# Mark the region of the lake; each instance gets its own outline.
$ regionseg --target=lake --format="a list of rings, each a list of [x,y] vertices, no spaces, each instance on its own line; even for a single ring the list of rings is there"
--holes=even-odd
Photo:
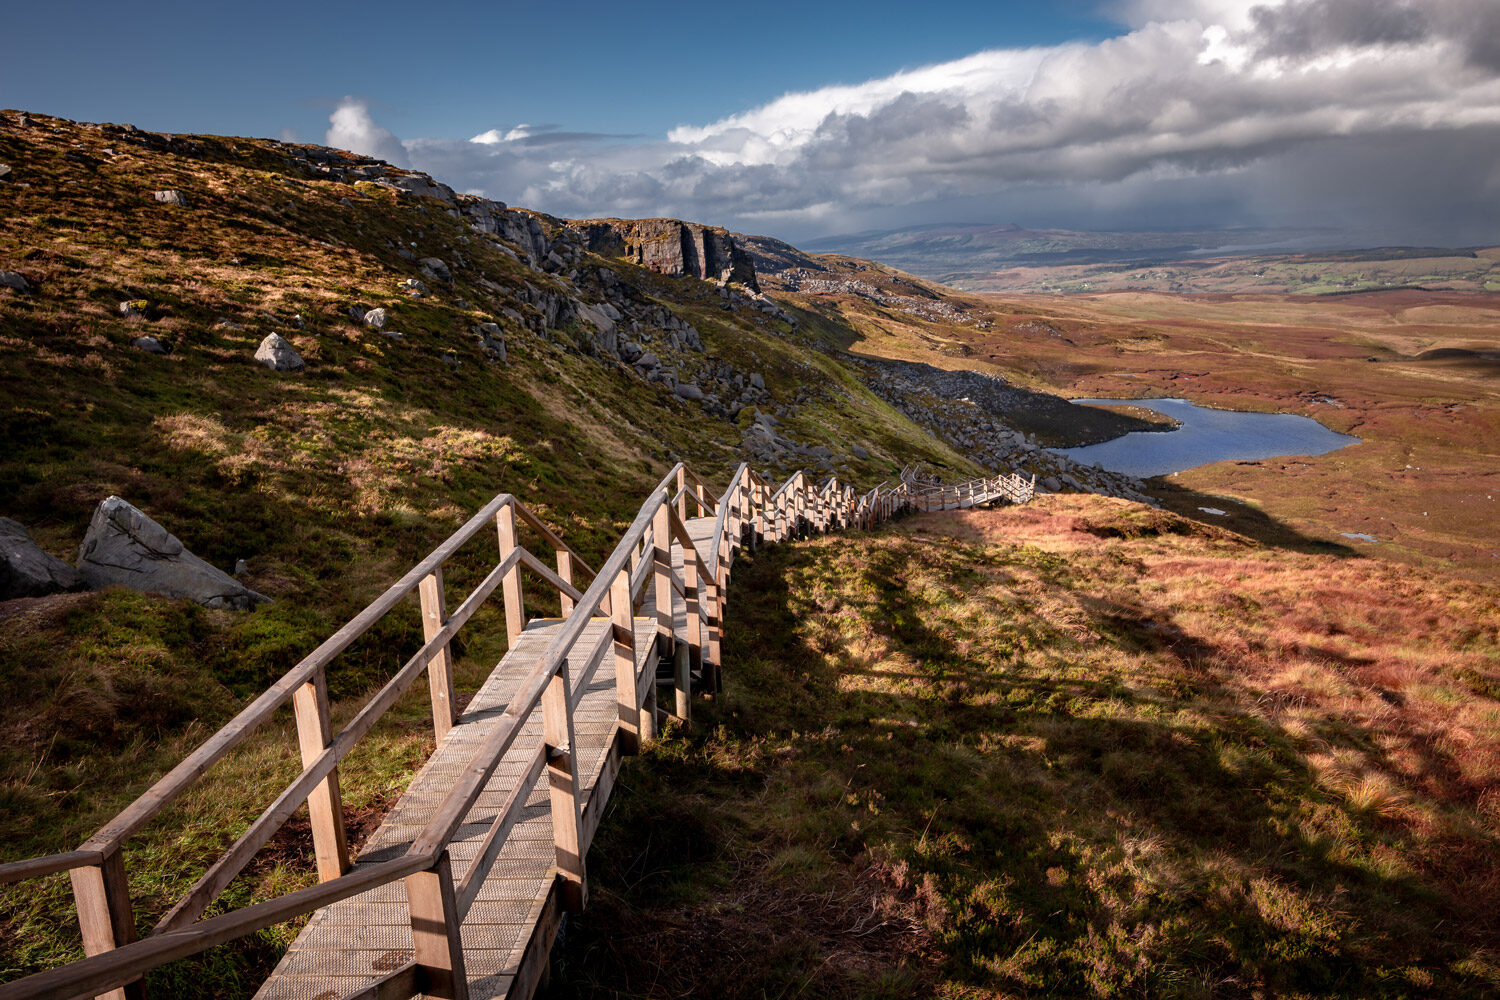
[[[1144,399],[1074,399],[1077,404],[1127,404],[1150,409],[1176,419],[1182,426],[1170,432],[1132,432],[1106,442],[1058,451],[1085,465],[1097,463],[1104,468],[1144,478],[1175,472],[1221,460],[1252,460],[1293,455],[1319,455],[1360,442],[1360,438],[1332,431],[1311,418],[1290,414],[1272,414],[1208,409],[1179,398]]]

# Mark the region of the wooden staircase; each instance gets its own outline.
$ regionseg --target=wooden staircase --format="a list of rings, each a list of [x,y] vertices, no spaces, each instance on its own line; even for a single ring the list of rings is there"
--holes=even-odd
[[[743,464],[720,497],[680,464],[652,492],[606,562],[596,572],[514,496],[500,494],[373,603],[311,653],[77,850],[0,866],[0,883],[69,871],[87,958],[1,986],[0,998],[144,997],[144,972],[295,917],[312,916],[256,997],[271,1000],[530,997],[541,978],[560,919],[587,903],[586,856],[621,764],[669,718],[690,722],[693,693],[714,694],[720,687],[719,641],[731,568],[740,549],[813,531],[871,527],[903,510],[963,507],[1031,494],[1005,478],[944,485],[909,472],[895,488],[858,493],[832,479],[818,485],[799,471],[777,489]],[[303,770],[140,941],[122,851],[128,839],[289,701],[293,706]],[[355,860],[350,857],[339,791],[339,763],[418,678],[426,675],[437,747]],[[424,644],[340,732],[332,732],[326,681],[329,664],[413,592],[420,602]],[[311,820],[320,884],[221,915],[203,916],[225,888],[304,802]],[[498,589],[503,606],[509,649],[462,712],[455,711],[452,641]],[[442,569],[457,556],[471,551],[493,526],[498,545],[492,569],[450,612]],[[555,593],[562,617],[528,619],[521,571]],[[532,547],[552,551],[552,566],[523,545],[522,530]]]

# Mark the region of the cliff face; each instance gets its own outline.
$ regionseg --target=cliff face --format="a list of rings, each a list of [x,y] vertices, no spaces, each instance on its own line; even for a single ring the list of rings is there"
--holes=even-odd
[[[703,279],[736,282],[759,292],[753,258],[727,230],[668,219],[623,220],[575,220],[568,224],[581,235],[588,250],[601,255],[621,257],[662,274],[695,276]]]

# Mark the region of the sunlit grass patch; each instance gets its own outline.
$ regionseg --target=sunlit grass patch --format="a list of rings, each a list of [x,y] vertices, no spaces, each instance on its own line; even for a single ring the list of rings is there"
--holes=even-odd
[[[885,891],[909,910],[925,892],[920,922],[930,939],[892,938],[878,956],[882,968],[909,971],[927,994],[1029,996],[1475,996],[1500,988],[1494,956],[1500,888],[1493,756],[1500,743],[1494,698],[1447,698],[1461,670],[1494,676],[1496,604],[1485,587],[1412,576],[1392,565],[1261,548],[1239,536],[1097,498],[1049,498],[1026,509],[919,517],[876,533],[815,539],[766,553],[737,571],[725,648],[726,695],[704,711],[702,727],[626,768],[620,824],[632,828],[656,810],[688,810],[708,823],[709,859],[669,863],[672,885],[691,900],[665,919],[640,903],[652,880],[617,890],[611,872],[629,859],[633,834],[605,825],[595,868],[606,904],[567,948],[570,990],[631,988],[666,996],[626,950],[605,949],[622,905],[658,939],[662,962],[754,931],[763,957],[799,928],[701,921],[724,897],[724,872],[758,873],[778,896],[845,891],[874,858],[901,874]],[[843,943],[826,935],[798,962],[820,996],[863,996],[868,980],[832,973]],[[725,996],[774,994],[774,978],[743,967]]]

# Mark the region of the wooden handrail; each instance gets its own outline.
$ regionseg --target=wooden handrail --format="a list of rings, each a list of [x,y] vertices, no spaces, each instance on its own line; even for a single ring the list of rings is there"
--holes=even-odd
[[[104,858],[102,852],[87,850],[79,850],[48,855],[0,865],[0,885],[31,878],[42,876],[81,867],[101,864]]]
[[[500,509],[513,502],[511,494],[500,494],[360,613],[284,675],[229,722],[85,842],[79,850],[109,853],[118,849],[124,839],[155,816],[282,705],[320,669],[349,646],[413,590],[426,577],[479,532]]]
[[[164,933],[0,986],[0,1000],[79,1000],[130,983],[145,971],[202,951],[399,879],[424,869],[420,859],[405,856],[356,870],[339,879],[306,888],[195,923],[193,927]]]
[[[574,867],[564,866],[581,906],[582,864],[576,825],[581,793],[571,759],[571,720],[565,725],[554,709],[568,716],[613,646],[620,658],[619,623],[633,621],[653,573],[684,595],[690,615],[688,641],[710,691],[717,682],[718,631],[723,622],[723,585],[744,529],[778,539],[806,524],[818,530],[876,520],[912,503],[908,483],[859,495],[832,476],[820,485],[798,470],[776,489],[746,464],[739,465],[722,497],[709,497],[703,480],[679,462],[652,491],[604,564],[596,572],[515,497],[500,493],[359,614],[302,660],[91,838],[81,850],[0,865],[0,883],[84,867],[119,866],[118,846],[306,685],[321,684],[326,665],[420,585],[423,589],[424,644],[334,737],[320,751],[303,736],[303,769],[142,941],[113,946],[80,961],[1,986],[0,1000],[23,996],[83,996],[132,982],[149,969],[389,882],[407,878],[409,894],[448,870],[448,846],[533,711],[546,703],[548,734],[530,755],[531,765],[486,833],[478,857],[456,889],[449,882],[442,902],[423,889],[423,919],[457,920],[469,908],[517,818],[519,807],[544,766],[553,772],[554,823],[558,822],[558,767],[569,785],[562,802],[572,801]],[[538,574],[564,601],[565,619],[452,788],[402,858],[340,874],[336,865],[322,884],[209,919],[197,919],[268,840],[423,672],[445,662],[449,644],[483,604],[523,565]],[[501,524],[502,557],[450,617],[443,610],[441,571],[446,562],[493,521]],[[371,995],[396,996],[436,969],[419,951],[418,960],[365,990]],[[571,677],[568,660],[595,616],[611,613],[612,589],[626,601]],[[700,553],[677,506],[690,498],[715,519],[707,559]],[[557,573],[517,542],[512,524],[518,517],[560,555]],[[669,533],[681,546],[683,565],[660,574],[658,533]],[[640,678],[633,680],[625,662],[621,705],[641,705]],[[677,659],[678,714],[684,716],[686,660]],[[581,567],[592,582],[582,591],[568,578]],[[506,622],[516,636],[525,623]],[[653,732],[643,715],[641,736]],[[646,705],[655,704],[648,685]]]

